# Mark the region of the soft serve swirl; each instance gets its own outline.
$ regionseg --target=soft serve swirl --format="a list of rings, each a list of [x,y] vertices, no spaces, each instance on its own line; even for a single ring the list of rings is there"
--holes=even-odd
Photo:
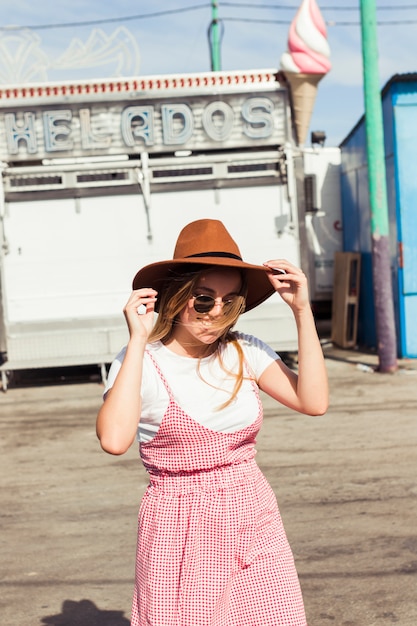
[[[286,72],[312,74],[325,74],[331,69],[330,56],[330,49],[327,40],[327,32],[325,23],[315,0],[303,0],[303,1],[295,17],[290,26],[288,38],[288,49],[281,57],[280,61],[281,69]]]

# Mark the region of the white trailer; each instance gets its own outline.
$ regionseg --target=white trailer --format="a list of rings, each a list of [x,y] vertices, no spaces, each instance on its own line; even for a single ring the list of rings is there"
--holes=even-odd
[[[171,258],[178,231],[189,221],[207,217],[221,219],[238,242],[245,260],[259,264],[268,259],[284,257],[296,264],[302,262],[301,248],[307,245],[301,234],[297,195],[299,171],[287,88],[273,70],[213,73],[150,77],[120,81],[47,84],[0,88],[0,157],[3,169],[0,211],[1,225],[0,318],[3,390],[7,387],[7,372],[20,369],[98,364],[104,378],[107,365],[127,339],[122,308],[130,293],[132,277],[140,267],[156,260]],[[290,312],[277,295],[239,319],[239,329],[258,335],[280,352],[296,350],[296,329]]]
[[[328,309],[331,303],[333,294],[333,276],[335,252],[343,250],[342,234],[343,230],[341,200],[341,152],[339,147],[321,147],[303,148],[304,191],[305,207],[303,218],[305,225],[307,245],[306,249],[308,257],[305,262],[309,269],[309,277],[311,298],[317,311],[321,308]]]

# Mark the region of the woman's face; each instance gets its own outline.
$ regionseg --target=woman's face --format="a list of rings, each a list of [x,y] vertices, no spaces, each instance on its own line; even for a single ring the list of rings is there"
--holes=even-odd
[[[185,345],[196,346],[213,344],[222,334],[225,329],[218,325],[218,321],[223,315],[224,306],[227,301],[241,293],[242,283],[241,275],[238,270],[225,268],[211,269],[201,273],[194,289],[194,296],[203,295],[212,297],[215,301],[214,307],[208,313],[198,313],[194,307],[194,297],[190,299],[180,314],[178,322],[174,327],[174,339]]]

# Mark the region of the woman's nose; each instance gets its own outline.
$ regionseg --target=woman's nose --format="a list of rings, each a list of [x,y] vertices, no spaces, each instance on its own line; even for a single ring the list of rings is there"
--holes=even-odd
[[[222,299],[223,298],[218,298],[216,299],[215,299],[213,307],[210,312],[209,311],[210,316],[215,317],[222,315],[224,303]]]

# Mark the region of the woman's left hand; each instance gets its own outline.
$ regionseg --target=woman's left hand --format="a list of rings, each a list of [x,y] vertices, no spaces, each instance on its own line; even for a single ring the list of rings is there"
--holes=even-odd
[[[281,297],[291,308],[294,312],[299,311],[310,305],[307,279],[302,270],[284,259],[266,261],[263,265],[271,270],[268,274],[268,278],[276,291]]]

